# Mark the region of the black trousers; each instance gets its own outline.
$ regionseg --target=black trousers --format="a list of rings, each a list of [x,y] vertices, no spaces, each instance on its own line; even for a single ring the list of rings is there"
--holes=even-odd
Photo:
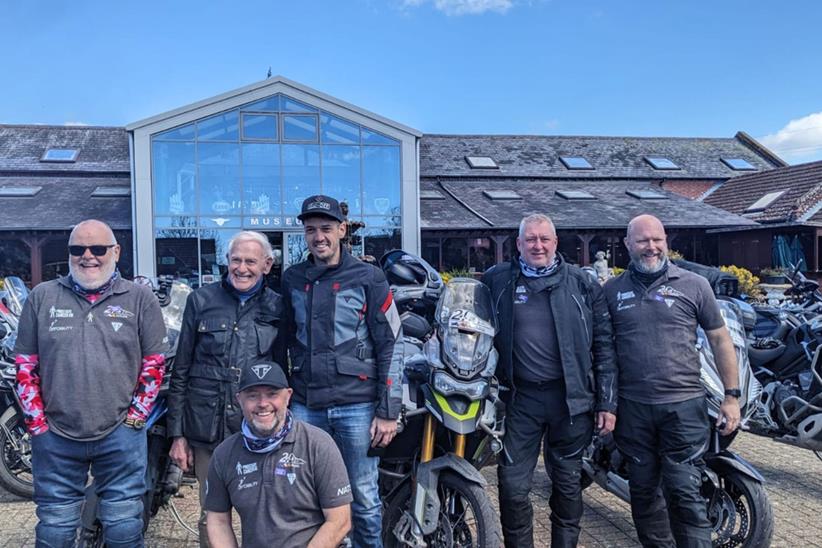
[[[521,383],[507,409],[504,451],[498,467],[499,495],[502,528],[506,547],[527,548],[533,547],[533,509],[529,498],[534,472],[540,452],[540,446],[544,439],[544,461],[553,486],[549,502],[551,510],[551,547],[573,547],[577,545],[580,530],[579,524],[583,511],[581,488],[581,459],[583,451],[591,440],[593,429],[593,413],[569,417],[565,396],[564,381],[560,380],[538,385]]]
[[[667,404],[644,404],[620,398],[615,436],[620,451],[628,460],[632,515],[639,539],[644,547],[711,547],[711,527],[707,517],[706,503],[700,494],[704,466],[703,455],[709,444],[710,425],[704,396],[682,402]]]

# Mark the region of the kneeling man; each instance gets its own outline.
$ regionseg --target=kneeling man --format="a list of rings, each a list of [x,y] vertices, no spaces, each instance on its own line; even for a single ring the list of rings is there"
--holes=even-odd
[[[243,415],[242,431],[230,436],[216,448],[209,467],[205,503],[208,537],[213,548],[238,547],[231,523],[231,507],[235,508],[240,516],[242,531],[242,546],[247,547],[279,546],[284,547],[334,547],[339,545],[350,528],[351,489],[343,459],[333,439],[322,430],[293,418],[288,406],[292,391],[289,387],[281,367],[275,363],[259,363],[242,370],[238,396]]]

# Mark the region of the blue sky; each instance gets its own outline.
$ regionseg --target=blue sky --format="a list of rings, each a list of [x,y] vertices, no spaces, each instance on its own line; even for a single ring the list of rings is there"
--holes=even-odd
[[[427,133],[474,133],[730,137],[740,129],[760,139],[792,163],[822,159],[822,42],[819,38],[822,2],[807,0],[772,2],[749,0],[676,1],[558,0],[491,0],[183,1],[97,2],[45,0],[0,0],[0,123],[26,123],[122,125],[263,79],[269,70]]]

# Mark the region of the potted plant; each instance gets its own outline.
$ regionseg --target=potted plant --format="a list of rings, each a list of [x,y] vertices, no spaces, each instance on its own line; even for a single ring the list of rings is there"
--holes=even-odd
[[[788,284],[787,271],[782,268],[765,268],[760,270],[760,278],[762,283],[779,285],[777,284]]]

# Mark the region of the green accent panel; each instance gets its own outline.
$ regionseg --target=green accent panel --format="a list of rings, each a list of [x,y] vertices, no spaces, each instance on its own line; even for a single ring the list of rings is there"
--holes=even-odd
[[[476,417],[477,414],[480,408],[480,401],[476,400],[471,402],[465,414],[460,414],[452,410],[445,397],[434,391],[432,391],[435,399],[444,412],[461,421],[467,420]]]

